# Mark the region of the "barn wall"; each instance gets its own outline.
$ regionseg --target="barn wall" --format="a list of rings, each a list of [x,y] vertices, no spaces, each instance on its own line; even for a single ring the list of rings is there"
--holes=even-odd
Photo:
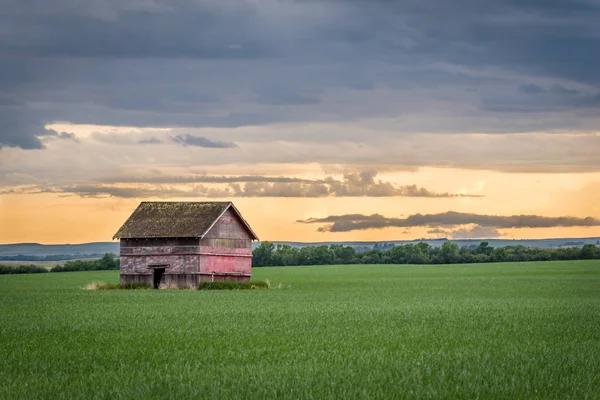
[[[152,269],[148,265],[167,264],[169,265],[165,269],[165,274],[190,274],[199,271],[198,254],[191,254],[189,255],[166,255],[144,256],[137,255],[135,256],[120,256],[121,264],[120,270],[121,274],[152,274]]]
[[[163,282],[167,285],[173,285],[186,288],[192,286],[197,288],[199,280],[199,275],[183,274],[166,274],[163,278]]]
[[[153,269],[148,265],[168,264],[164,277],[165,283],[174,283],[180,286],[188,286],[196,283],[200,280],[250,280],[252,256],[252,237],[241,220],[232,209],[228,209],[219,219],[202,240],[194,238],[122,239],[120,243],[121,269],[121,283],[147,283],[152,284]]]
[[[120,244],[120,249],[131,247],[146,247],[150,246],[153,247],[176,246],[191,246],[198,245],[198,238],[149,238],[147,239],[121,239]]]
[[[232,274],[251,274],[251,257],[230,256],[218,255],[200,255],[200,272],[207,274],[217,274],[221,273]]]
[[[151,275],[121,275],[120,278],[120,282],[122,285],[127,284],[141,284],[152,285],[153,283],[153,276]]]
[[[201,279],[216,279],[249,280],[251,272],[252,240],[252,236],[246,228],[235,212],[229,208],[221,217],[213,227],[200,242],[200,273],[212,275],[203,275]]]
[[[204,237],[205,239],[216,238],[245,239],[252,239],[252,237],[234,211],[230,208],[223,214],[217,222]]]
[[[198,272],[199,239],[195,238],[159,238],[157,239],[122,239],[120,245],[121,274],[152,274],[152,269],[147,267],[150,265],[163,264],[167,264],[170,266],[165,270],[165,274],[190,274]]]
[[[199,275],[183,274],[164,274],[161,282],[167,285],[172,285],[180,287],[197,287],[199,280]],[[154,282],[153,281],[153,275],[121,275],[120,280],[121,284],[144,284],[152,286]]]

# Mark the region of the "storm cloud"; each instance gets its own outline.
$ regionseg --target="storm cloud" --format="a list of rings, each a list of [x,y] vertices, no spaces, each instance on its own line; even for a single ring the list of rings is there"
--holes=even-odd
[[[132,1],[97,0],[93,2],[0,0],[3,12],[0,16],[0,121],[0,147],[44,148],[40,138],[48,134],[44,126],[58,120],[81,124],[159,127],[212,127],[233,128],[284,123],[292,124],[385,121],[391,131],[381,142],[404,133],[499,133],[571,131],[596,132],[598,127],[600,60],[599,2],[586,0],[540,1],[501,0],[492,2],[427,0],[323,1],[230,0]],[[234,141],[225,135],[219,140],[175,135],[176,143],[189,146],[221,147]],[[326,133],[308,138],[281,130],[278,140],[330,142],[345,140],[342,134]],[[273,140],[259,135],[252,140],[257,143]]]
[[[581,218],[569,216],[555,217],[548,217],[536,215],[517,215],[507,216],[474,214],[449,211],[444,213],[432,214],[414,214],[404,218],[396,218],[388,217],[378,214],[367,215],[359,214],[350,214],[320,218],[310,218],[296,222],[308,224],[326,224],[318,228],[318,232],[344,232],[373,229],[382,229],[390,227],[452,227],[473,224],[483,228],[505,229],[512,228],[535,228],[568,227],[600,226],[600,219],[591,217]]]
[[[172,141],[183,146],[194,146],[208,148],[233,148],[237,146],[233,143],[212,140],[205,137],[186,134],[187,135],[178,135],[171,138]]]

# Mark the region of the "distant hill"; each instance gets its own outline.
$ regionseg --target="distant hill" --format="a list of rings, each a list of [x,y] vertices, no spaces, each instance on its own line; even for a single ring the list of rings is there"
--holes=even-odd
[[[29,261],[58,261],[74,259],[99,257],[108,252],[119,254],[119,242],[94,242],[92,243],[46,245],[35,243],[0,244],[0,262],[4,260]],[[568,238],[512,240],[508,239],[473,239],[449,240],[460,246],[476,246],[483,241],[487,241],[492,247],[497,247],[521,245],[530,247],[551,248],[582,246],[586,244],[600,244],[600,237],[592,237],[590,238]],[[347,242],[299,242],[275,241],[274,244],[285,244],[295,247],[316,246],[338,244],[354,247],[358,252],[376,248],[383,249],[399,245],[413,244],[421,242],[425,242],[435,247],[441,246],[447,239],[420,239],[416,240],[365,241]],[[255,248],[260,243],[254,243]]]
[[[94,243],[72,244],[44,245],[37,243],[0,244],[0,263],[2,260],[45,261],[55,261],[85,258],[102,257],[105,253],[110,252],[115,254],[119,253],[119,242],[92,242]]]

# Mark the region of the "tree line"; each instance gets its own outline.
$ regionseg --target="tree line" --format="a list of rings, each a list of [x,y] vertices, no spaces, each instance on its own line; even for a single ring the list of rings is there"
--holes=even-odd
[[[21,255],[0,256],[0,261],[54,261],[75,260],[81,257],[81,255],[73,254],[67,254],[49,255],[41,256],[29,255],[25,255],[19,254]],[[86,258],[99,258],[103,255],[100,253],[95,253],[91,254],[86,254]]]
[[[80,260],[68,261],[62,265],[57,265],[50,269],[41,266],[33,265],[20,265],[15,267],[4,265],[0,265],[0,275],[15,274],[45,273],[52,272],[63,272],[86,271],[113,270],[118,270],[120,267],[119,259],[115,257],[112,253],[105,253],[102,258],[95,260]]]
[[[600,248],[592,244],[587,244],[580,247],[568,247],[552,249],[528,247],[520,245],[514,246],[493,247],[487,242],[481,242],[478,246],[460,247],[456,244],[451,242],[446,242],[440,247],[434,247],[424,242],[396,246],[389,248],[380,248],[357,252],[353,247],[336,244],[332,245],[310,246],[299,248],[283,244],[276,245],[271,242],[265,241],[253,250],[253,266],[257,267],[272,266],[292,266],[342,264],[443,264],[536,261],[592,259],[600,259]]]
[[[390,247],[384,246],[358,253],[353,247],[336,244],[328,246],[309,246],[298,248],[283,244],[276,245],[267,241],[254,248],[252,264],[255,267],[347,264],[442,264],[534,261],[600,259],[600,247],[590,244],[586,244],[580,247],[568,247],[553,249],[536,248],[519,245],[515,246],[493,247],[484,241],[477,246],[462,247],[447,241],[440,247],[434,247],[424,242]],[[0,265],[0,275],[57,272],[116,270],[120,268],[119,258],[111,253],[105,253],[103,257],[97,260],[82,260],[68,261],[62,265],[57,265],[50,269],[34,265],[26,265],[12,266]]]

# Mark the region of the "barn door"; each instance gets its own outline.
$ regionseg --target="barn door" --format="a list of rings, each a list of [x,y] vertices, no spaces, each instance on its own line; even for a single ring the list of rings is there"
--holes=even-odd
[[[158,289],[160,285],[163,280],[164,272],[165,272],[165,268],[154,268],[153,271],[153,287],[154,289]]]

